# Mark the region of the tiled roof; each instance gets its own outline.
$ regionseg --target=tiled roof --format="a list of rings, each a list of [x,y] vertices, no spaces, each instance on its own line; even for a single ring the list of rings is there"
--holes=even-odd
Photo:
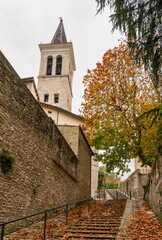
[[[63,21],[61,17],[59,25],[51,42],[51,44],[60,43],[67,43],[66,35],[65,32],[63,24]]]

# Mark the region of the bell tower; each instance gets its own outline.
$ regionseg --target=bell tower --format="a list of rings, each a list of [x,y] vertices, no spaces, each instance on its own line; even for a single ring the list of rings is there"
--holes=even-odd
[[[75,69],[76,71],[75,62],[73,48],[72,43],[67,41],[62,19],[60,19],[60,23],[52,40],[50,44],[40,44],[39,46],[41,54],[40,69],[38,79],[38,90],[40,101],[51,105],[59,107],[71,112],[72,104],[72,99],[73,95],[72,92],[73,76]]]

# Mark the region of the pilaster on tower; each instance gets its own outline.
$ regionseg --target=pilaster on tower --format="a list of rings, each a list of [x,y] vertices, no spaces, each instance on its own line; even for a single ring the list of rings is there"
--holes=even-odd
[[[73,47],[71,42],[67,42],[67,40],[62,19],[60,19],[60,22],[52,40],[51,43],[45,44],[40,44],[39,46],[41,54],[40,68],[39,72],[38,81],[38,91],[40,98],[40,102],[44,102],[64,109],[71,112],[72,105],[72,101],[73,93],[72,95],[73,74],[76,69],[74,56]]]

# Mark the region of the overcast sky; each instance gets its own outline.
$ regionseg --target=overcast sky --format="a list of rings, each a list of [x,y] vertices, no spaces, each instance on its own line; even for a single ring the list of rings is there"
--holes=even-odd
[[[72,41],[73,45],[76,64],[76,70],[73,81],[73,112],[77,114],[81,104],[84,91],[82,81],[83,77],[86,73],[88,68],[90,69],[94,68],[96,63],[101,60],[103,55],[107,50],[116,46],[120,43],[118,40],[122,37],[117,30],[112,34],[111,32],[112,26],[109,22],[109,17],[110,13],[108,8],[101,14],[96,15],[96,8],[97,6],[95,0],[0,0],[0,49],[4,54],[21,78],[34,76],[36,83],[39,71],[40,55],[38,44],[43,43],[50,43],[57,28],[59,23],[59,17],[62,17],[67,38],[68,41]]]
[[[112,26],[109,22],[109,13],[108,9],[102,14],[96,15],[96,8],[97,6],[95,0],[0,0],[0,48],[20,76],[21,77],[27,77],[34,76],[36,81],[38,76],[40,60],[40,54],[38,46],[39,43],[50,43],[59,23],[59,17],[62,17],[67,38],[68,41],[72,41],[74,50],[76,65],[76,71],[74,77],[74,81],[73,92],[74,96],[73,101],[73,112],[78,113],[78,109],[82,100],[83,90],[82,80],[88,68],[94,68],[97,61],[101,61],[102,56],[108,49],[112,48],[118,44],[118,39],[122,36],[117,32],[111,33]]]

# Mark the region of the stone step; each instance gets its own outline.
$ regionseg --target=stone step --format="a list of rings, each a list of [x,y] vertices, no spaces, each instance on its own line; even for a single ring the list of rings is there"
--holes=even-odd
[[[115,230],[113,231],[118,230],[118,227],[114,227],[113,225],[113,228],[111,227],[112,228],[108,227],[110,228],[106,227],[94,227],[96,228],[92,227],[88,227],[87,226],[83,227],[71,227],[67,229],[81,229],[94,230],[106,230],[104,231],[108,230],[112,230],[110,231]]]
[[[78,239],[82,240],[87,239],[113,239],[115,240],[117,235],[118,229],[120,225],[122,213],[123,209],[120,207],[122,202],[116,201],[113,202],[108,202],[101,205],[99,210],[99,214],[96,214],[96,212],[92,212],[87,216],[85,218],[81,218],[78,222],[69,228],[68,228],[66,232],[68,237],[68,239]],[[111,209],[111,215],[107,210],[107,209]],[[112,205],[116,204],[115,207]],[[114,207],[115,213],[113,210]]]
[[[116,235],[116,232],[104,231],[106,230],[102,231],[97,231],[99,230],[94,231],[96,229],[93,229],[93,231],[81,231],[72,230],[72,231],[70,230],[66,230],[66,232],[74,233],[78,233],[81,234],[79,233],[86,234],[102,234],[100,235],[104,234],[107,234]]]
[[[105,220],[101,219],[93,219],[95,220],[91,219],[86,219],[88,220],[84,219],[86,220],[83,219],[79,221],[82,222],[96,222],[105,223],[110,222],[115,223],[113,222],[117,223],[121,221],[120,219],[116,220],[118,219],[115,220],[111,219],[103,219]]]
[[[93,223],[95,224],[74,224],[74,226],[82,226],[95,227],[93,226],[100,227],[111,227],[109,226],[114,227],[119,227],[120,224],[111,224],[113,223],[107,224],[97,224]]]
[[[71,239],[76,238],[80,239],[78,238],[85,239],[102,239],[113,240],[114,238],[114,240],[117,238],[114,236],[98,236],[90,235],[92,236],[88,235],[70,235],[69,234],[68,239],[73,238]]]
[[[101,220],[103,220],[107,219],[105,220],[109,219],[116,220],[120,220],[121,219],[121,215],[115,217],[110,215],[106,215],[108,216],[102,216],[93,218],[89,218],[85,217],[87,218],[83,218],[81,219],[88,220],[99,220],[97,219]]]

